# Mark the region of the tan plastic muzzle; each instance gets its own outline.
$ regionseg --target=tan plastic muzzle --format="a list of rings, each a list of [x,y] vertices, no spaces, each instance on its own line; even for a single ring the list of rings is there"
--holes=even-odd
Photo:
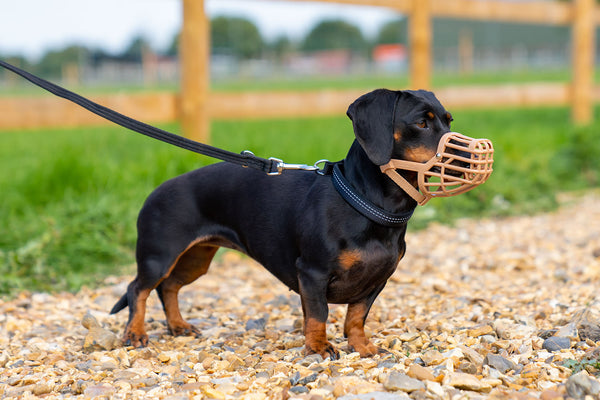
[[[492,172],[493,156],[493,145],[489,139],[476,139],[454,132],[448,132],[440,140],[436,155],[424,163],[395,159],[380,167],[392,180],[421,205],[425,204],[433,197],[448,197],[466,192],[485,182]],[[413,171],[418,173],[418,190],[399,174],[396,169]]]

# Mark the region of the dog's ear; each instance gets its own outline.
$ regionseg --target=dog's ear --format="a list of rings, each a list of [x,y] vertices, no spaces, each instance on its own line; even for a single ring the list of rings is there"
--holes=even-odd
[[[360,97],[351,104],[347,111],[348,117],[352,120],[354,131],[356,138],[372,162],[377,165],[382,165],[386,163],[390,160],[392,153],[394,144],[393,135],[393,119],[395,103],[399,92],[382,89],[378,89]]]

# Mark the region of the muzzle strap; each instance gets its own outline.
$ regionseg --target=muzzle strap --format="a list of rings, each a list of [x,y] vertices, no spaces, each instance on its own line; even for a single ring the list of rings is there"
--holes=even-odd
[[[424,205],[430,199],[421,193],[403,177],[397,172],[395,168],[389,163],[381,167],[382,171],[390,178],[403,190],[411,197],[420,205]]]

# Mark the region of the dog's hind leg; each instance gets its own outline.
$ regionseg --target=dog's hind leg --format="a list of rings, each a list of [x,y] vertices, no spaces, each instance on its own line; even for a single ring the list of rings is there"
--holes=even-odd
[[[140,285],[139,286],[140,281],[137,278],[130,283],[126,294],[128,307],[129,307],[129,318],[123,339],[123,342],[127,345],[131,345],[135,347],[145,347],[148,343],[148,337],[144,326],[146,306],[146,301],[152,289],[152,288],[139,289]]]
[[[197,335],[200,333],[197,328],[193,326],[184,320],[180,312],[178,300],[178,294],[180,289],[184,286],[191,283],[207,272],[211,261],[218,249],[218,246],[210,245],[201,241],[196,241],[191,243],[186,250],[181,253],[171,268],[170,273],[160,284],[156,289],[163,306],[167,321],[168,329],[174,336],[185,335]]]

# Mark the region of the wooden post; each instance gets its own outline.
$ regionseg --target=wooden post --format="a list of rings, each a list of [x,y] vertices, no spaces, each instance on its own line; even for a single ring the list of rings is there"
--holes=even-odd
[[[462,75],[470,75],[473,73],[474,53],[473,34],[472,30],[464,28],[459,33],[458,47],[459,63],[459,70]]]
[[[429,89],[431,85],[432,61],[432,29],[430,0],[413,0],[412,11],[409,17],[409,41],[410,81],[410,87],[413,89]]]
[[[180,109],[183,134],[187,137],[205,143],[210,142],[210,122],[207,107],[207,101],[209,89],[209,56],[210,38],[209,22],[205,14],[204,0],[183,0],[183,24],[180,37],[181,91]]]
[[[594,46],[595,30],[594,18],[595,0],[575,0],[573,4],[574,10],[574,19],[572,29],[572,118],[575,123],[580,124],[586,124],[592,122],[593,114],[592,91],[595,48]]]

